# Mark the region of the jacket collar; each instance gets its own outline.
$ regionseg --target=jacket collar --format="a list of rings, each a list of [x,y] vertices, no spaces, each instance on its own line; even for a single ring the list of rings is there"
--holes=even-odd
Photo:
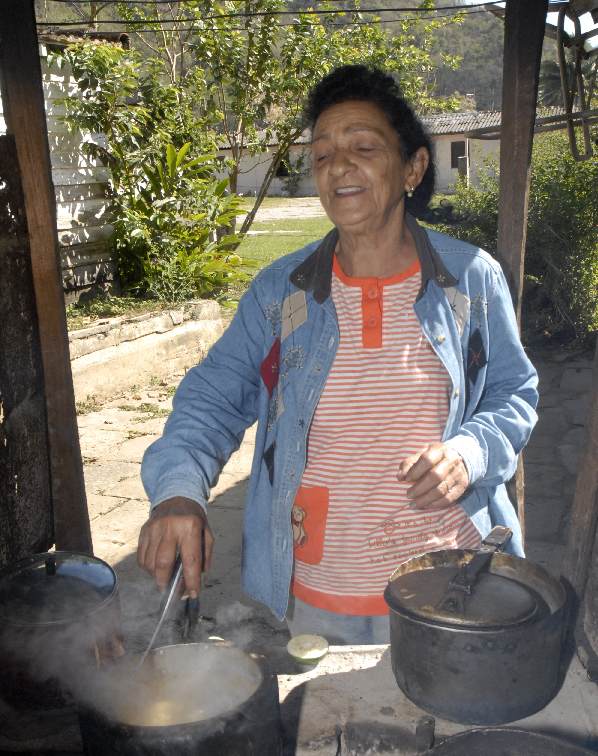
[[[320,305],[330,296],[334,253],[338,240],[338,232],[335,227],[324,238],[315,251],[311,254],[290,273],[290,281],[300,289],[307,291],[312,290],[314,298]],[[414,217],[407,213],[405,217],[406,223],[414,238],[421,269],[421,287],[416,300],[423,295],[429,280],[434,280],[436,284],[442,288],[446,288],[457,284],[457,280],[446,268],[439,255],[433,247],[427,234]]]

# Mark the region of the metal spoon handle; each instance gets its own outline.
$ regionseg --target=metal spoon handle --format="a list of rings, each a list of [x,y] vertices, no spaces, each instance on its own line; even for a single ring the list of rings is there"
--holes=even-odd
[[[141,667],[152,648],[177,595],[179,586],[183,575],[183,566],[180,554],[176,559],[166,598],[163,604],[158,622],[149,643],[140,660],[138,666]]]

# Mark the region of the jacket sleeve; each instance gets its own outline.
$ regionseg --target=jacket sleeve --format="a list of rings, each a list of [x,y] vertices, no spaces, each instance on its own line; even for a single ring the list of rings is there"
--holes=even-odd
[[[527,357],[520,340],[516,319],[509,290],[501,269],[493,270],[494,282],[488,302],[488,351],[485,381],[481,399],[471,416],[460,426],[458,433],[446,442],[462,456],[467,469],[471,485],[493,487],[512,478],[516,470],[518,455],[527,443],[537,419],[536,408],[538,399],[536,370]]]
[[[245,430],[256,420],[260,381],[259,367],[264,347],[265,319],[256,295],[256,280],[239,303],[238,309],[228,329],[213,346],[204,360],[188,372],[179,386],[173,400],[173,411],[167,422],[162,436],[147,449],[142,462],[141,477],[152,506],[174,496],[183,496],[198,502],[204,507],[224,465],[232,453],[240,446]]]

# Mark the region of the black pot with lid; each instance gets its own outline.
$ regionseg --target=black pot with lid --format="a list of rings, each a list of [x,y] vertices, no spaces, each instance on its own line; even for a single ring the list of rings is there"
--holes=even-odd
[[[33,555],[0,572],[0,662],[4,673],[0,681],[0,697],[17,707],[53,707],[63,704],[70,680],[78,676],[82,667],[97,665],[120,635],[120,619],[117,578],[112,568],[104,561],[92,556],[75,552],[57,551]]]
[[[424,709],[447,719],[468,724],[500,724],[521,718],[541,709],[556,693],[559,685],[562,642],[566,613],[566,593],[563,585],[542,568],[526,560],[499,552],[511,536],[507,528],[495,528],[485,540],[480,550],[447,550],[428,553],[405,562],[392,574],[385,592],[385,599],[390,609],[392,667],[398,685],[409,698]]]

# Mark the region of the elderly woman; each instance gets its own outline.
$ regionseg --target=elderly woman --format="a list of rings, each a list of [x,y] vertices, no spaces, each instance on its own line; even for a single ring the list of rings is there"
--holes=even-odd
[[[434,187],[430,140],[391,76],[362,66],[344,66],[327,75],[313,90],[306,111],[312,131],[312,165],[321,203],[335,227],[324,239],[277,261],[257,275],[226,332],[201,364],[190,371],[181,383],[163,437],[148,448],[141,473],[154,509],[140,536],[138,560],[163,585],[167,580],[178,548],[182,555],[186,586],[193,595],[199,588],[201,542],[204,538],[208,566],[213,542],[205,513],[210,489],[249,425],[259,421],[244,521],[243,587],[250,596],[266,604],[280,620],[287,616],[292,632],[319,632],[335,642],[360,643],[388,642],[388,616],[382,594],[389,575],[399,563],[417,554],[442,548],[475,548],[495,523],[510,526],[515,532],[511,549],[522,554],[521,532],[504,484],[515,472],[517,459],[536,421],[537,376],[521,345],[507,285],[498,263],[480,249],[419,226],[411,211],[426,206]]]

